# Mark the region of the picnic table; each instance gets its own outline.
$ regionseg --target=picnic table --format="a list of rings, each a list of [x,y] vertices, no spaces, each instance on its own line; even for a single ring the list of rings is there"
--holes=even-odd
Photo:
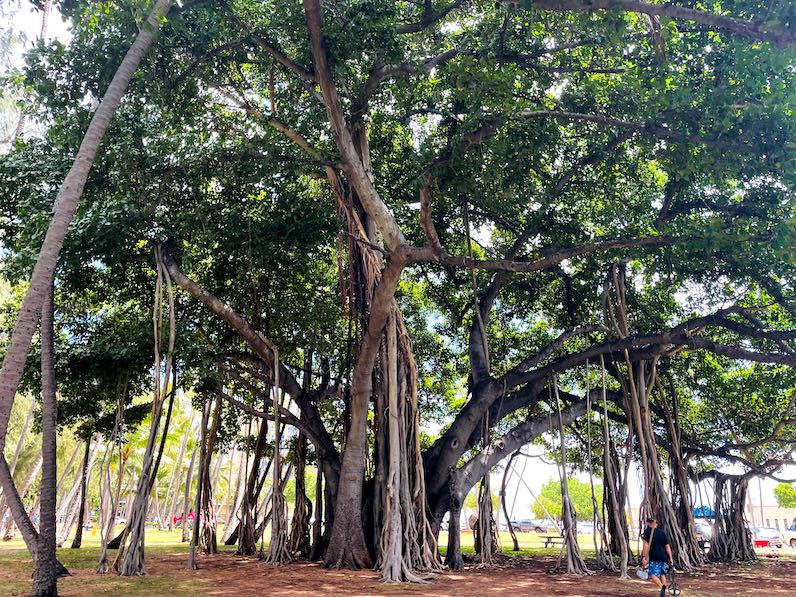
[[[560,535],[540,535],[540,538],[544,540],[544,546],[545,548],[558,545],[563,545],[564,536]]]

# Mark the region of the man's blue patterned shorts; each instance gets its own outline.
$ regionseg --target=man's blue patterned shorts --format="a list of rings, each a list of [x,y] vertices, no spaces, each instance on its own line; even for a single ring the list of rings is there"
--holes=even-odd
[[[650,561],[648,567],[648,572],[649,576],[659,577],[663,576],[667,573],[668,569],[668,564],[664,562],[658,562]]]

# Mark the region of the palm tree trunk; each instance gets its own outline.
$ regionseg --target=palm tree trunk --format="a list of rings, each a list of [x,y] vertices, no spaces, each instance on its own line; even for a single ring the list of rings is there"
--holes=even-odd
[[[35,410],[35,401],[31,400],[30,408],[26,417],[25,422],[21,431],[10,467],[10,474],[13,476],[15,472],[17,464],[23,448],[26,442],[29,429],[32,422]],[[0,485],[0,520],[5,519],[5,514],[8,508],[6,504],[7,501],[3,495],[3,489]]]
[[[177,496],[179,493],[179,488],[180,474],[191,427],[192,427],[193,417],[191,417],[188,428],[183,436],[174,465],[171,479],[164,499],[166,507],[167,524],[168,530],[172,530],[175,505]]]
[[[56,563],[56,523],[55,519],[56,503],[57,454],[56,445],[57,409],[54,362],[53,290],[50,286],[42,308],[41,331],[42,414],[42,470],[40,494],[40,531],[38,539],[39,548],[33,582],[32,597],[57,597],[57,585],[58,571]]]
[[[148,53],[158,34],[160,24],[170,5],[172,0],[157,0],[145,26],[142,27],[115,74],[90,123],[72,166],[59,190],[54,206],[54,213],[43,242],[30,280],[29,287],[16,320],[0,373],[0,481],[24,539],[35,558],[37,534],[14,487],[14,482],[4,455],[5,442],[8,422],[27,358],[29,346],[48,290],[51,286],[60,251],[84,188],[90,170],[102,140],[129,84],[142,59]]]
[[[40,470],[42,465],[42,457],[40,454],[33,468],[29,472],[18,494],[16,494],[20,501],[26,497],[29,490]],[[19,517],[15,516],[10,517],[3,531],[3,539],[7,540],[14,536],[14,524],[19,522]],[[27,512],[23,507],[23,513],[25,518],[28,518]],[[38,540],[37,535],[34,539]]]

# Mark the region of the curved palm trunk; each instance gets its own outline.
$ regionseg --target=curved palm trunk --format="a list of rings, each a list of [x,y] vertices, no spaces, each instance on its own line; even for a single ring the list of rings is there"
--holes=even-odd
[[[82,476],[80,494],[80,503],[77,522],[76,532],[71,545],[72,550],[82,547],[82,536],[85,514],[87,483],[87,471],[84,471],[84,475]]]
[[[171,4],[171,0],[157,0],[145,26],[141,29],[116,72],[90,123],[73,164],[58,192],[55,203],[53,216],[43,242],[30,280],[29,287],[16,320],[0,373],[0,482],[21,532],[31,552],[35,554],[36,534],[18,494],[3,454],[9,417],[24,369],[31,340],[48,290],[51,286],[59,254],[85,185],[90,170],[104,136],[134,73],[156,39],[162,19]]]
[[[26,442],[31,423],[32,424],[35,411],[36,402],[32,399],[22,430],[18,439],[16,448],[9,468],[10,474],[13,477],[20,456]],[[3,488],[0,484],[0,520],[3,520],[7,511],[11,508],[7,506],[7,501],[3,493]]]
[[[26,477],[24,482],[17,495],[22,500],[26,498],[29,490],[40,470],[42,465],[42,456],[39,455],[38,459]],[[19,519],[16,515],[12,517],[10,517],[3,530],[3,540],[10,540],[15,535],[14,528],[15,522],[19,524]],[[24,516],[27,517],[27,511],[23,510]],[[9,498],[14,498],[10,494]]]

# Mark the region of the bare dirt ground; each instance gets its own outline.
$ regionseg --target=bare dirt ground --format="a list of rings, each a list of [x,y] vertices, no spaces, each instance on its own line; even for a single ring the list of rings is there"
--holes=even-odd
[[[152,595],[163,595],[163,580],[172,588],[171,595],[194,595],[198,597],[260,597],[264,596],[297,597],[338,596],[353,597],[417,595],[463,597],[499,595],[541,597],[554,596],[591,597],[611,595],[626,596],[656,596],[658,592],[649,584],[636,579],[622,580],[617,575],[603,574],[587,577],[552,574],[548,572],[555,564],[555,558],[503,558],[499,566],[488,570],[471,567],[461,572],[444,572],[425,585],[387,585],[379,582],[377,573],[370,571],[325,570],[316,563],[296,563],[280,567],[271,567],[255,559],[225,554],[199,558],[200,571],[192,572],[185,571],[185,555],[154,555],[148,562],[148,580],[158,584]],[[709,597],[747,595],[766,597],[796,595],[796,560],[763,560],[757,563],[739,566],[709,566],[694,574],[678,574],[677,579],[683,590],[682,597]],[[92,569],[73,569],[74,576],[60,583],[62,597],[72,597],[111,593],[94,592],[93,582],[97,578]],[[113,593],[119,597],[125,594],[124,586],[117,584]],[[135,595],[149,594],[139,588]]]

